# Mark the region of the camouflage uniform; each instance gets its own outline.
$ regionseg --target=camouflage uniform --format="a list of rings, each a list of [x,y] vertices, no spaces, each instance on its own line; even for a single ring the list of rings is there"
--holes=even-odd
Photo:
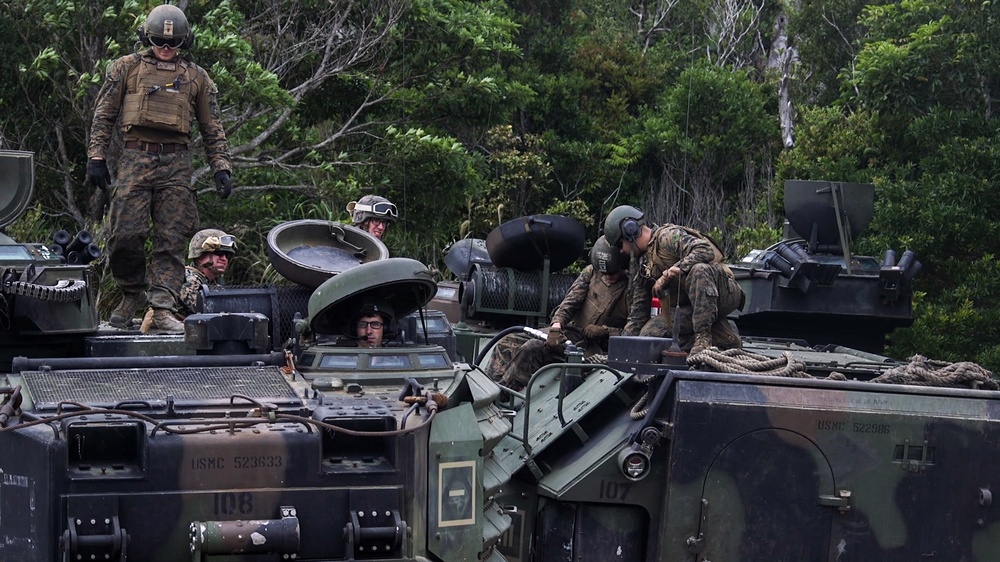
[[[626,298],[627,275],[610,285],[605,284],[601,274],[594,274],[594,266],[588,265],[574,282],[558,307],[553,313],[551,323],[560,323],[565,337],[583,349],[586,357],[607,351],[606,342],[588,341],[583,332],[587,325],[600,325],[608,327],[609,335],[620,335],[628,312],[628,302]],[[536,371],[544,365],[567,360],[564,354],[552,352],[543,341],[522,332],[516,332],[505,336],[496,343],[485,371],[490,377],[504,385],[516,389],[522,388]]]
[[[176,310],[179,291],[184,280],[184,259],[187,241],[197,228],[199,220],[192,180],[193,170],[192,157],[188,147],[193,119],[198,121],[208,160],[214,171],[231,170],[230,156],[216,98],[217,88],[205,70],[188,59],[180,57],[169,63],[157,60],[150,49],[117,59],[111,64],[97,101],[90,136],[88,158],[105,159],[116,125],[120,127],[125,146],[118,163],[118,172],[110,209],[110,235],[107,246],[109,265],[119,287],[125,294],[137,294],[145,290],[152,308]],[[152,222],[152,253],[147,271],[144,247],[150,232],[150,218]]]
[[[645,275],[646,261],[645,254],[631,255],[629,267],[629,279],[627,291],[627,296],[629,307],[626,323],[622,332],[625,336],[637,336],[650,320],[652,288],[654,281]]]
[[[198,296],[203,286],[211,286],[215,285],[197,268],[193,266],[185,266],[185,281],[180,290],[180,298],[178,304],[178,311],[181,316],[186,316],[194,314],[198,311]]]
[[[676,225],[667,224],[659,227],[652,225],[652,236],[645,253],[638,261],[639,269],[630,288],[630,310],[627,334],[634,335],[637,326],[642,325],[638,334],[644,336],[671,337],[673,317],[676,312],[680,319],[678,344],[682,349],[690,350],[694,342],[694,335],[700,332],[711,332],[714,346],[724,349],[741,347],[741,341],[734,324],[725,317],[730,313],[742,308],[745,296],[728,266],[723,263],[723,253],[712,240],[695,230]],[[662,309],[657,317],[649,319],[653,284],[674,264],[682,271],[681,278],[671,281],[664,295],[660,295]]]

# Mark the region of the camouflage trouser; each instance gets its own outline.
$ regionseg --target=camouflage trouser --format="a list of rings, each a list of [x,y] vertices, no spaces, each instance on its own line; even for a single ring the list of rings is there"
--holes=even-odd
[[[564,353],[555,353],[545,346],[545,341],[538,339],[523,332],[514,332],[503,337],[495,344],[489,361],[484,371],[490,378],[504,386],[520,391],[527,384],[534,373],[545,365],[567,361]],[[571,341],[583,345],[583,335],[576,327],[567,326],[562,329],[565,336]],[[585,347],[586,355],[590,355],[590,350]]]
[[[673,309],[663,308],[658,316],[649,320],[640,332],[640,336],[671,337],[674,314],[679,316],[678,344],[682,349],[689,350],[692,346],[696,332],[711,331],[713,345],[722,349],[741,348],[741,341],[735,325],[725,317],[742,306],[744,295],[738,284],[726,271],[722,264],[696,264],[682,280],[677,312]]]
[[[523,344],[533,338],[524,332],[515,332],[506,335],[494,344],[488,363],[483,369],[484,373],[494,381],[506,385],[503,381],[508,368],[514,355]]]
[[[184,270],[188,241],[198,227],[199,219],[195,195],[191,189],[192,167],[190,150],[162,155],[143,151],[125,150],[119,162],[116,186],[110,208],[110,221],[111,233],[107,246],[109,267],[120,289],[125,293],[139,293],[145,290],[150,304],[153,308],[176,309],[176,300],[184,280]],[[147,271],[145,247],[152,223],[152,248]]]

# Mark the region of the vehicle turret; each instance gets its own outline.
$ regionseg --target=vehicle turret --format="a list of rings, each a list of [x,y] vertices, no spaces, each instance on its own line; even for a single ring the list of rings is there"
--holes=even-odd
[[[887,250],[882,260],[852,253],[851,244],[872,221],[874,202],[874,185],[825,181],[790,180],[785,183],[785,210],[787,221],[783,240],[763,250],[755,250],[731,266],[747,296],[745,305],[734,318],[743,337],[802,339],[813,345],[836,344],[878,353],[883,351],[886,335],[894,329],[912,324],[912,280],[922,268],[911,250],[904,253],[905,258],[896,263],[894,250]]]

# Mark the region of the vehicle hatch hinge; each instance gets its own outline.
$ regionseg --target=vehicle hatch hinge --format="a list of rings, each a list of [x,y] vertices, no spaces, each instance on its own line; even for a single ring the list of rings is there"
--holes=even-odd
[[[77,518],[70,516],[68,520],[68,525],[60,541],[61,558],[62,562],[69,562],[79,560],[100,560],[120,562],[125,562],[128,539],[128,534],[120,525],[118,517],[114,516],[107,518]]]

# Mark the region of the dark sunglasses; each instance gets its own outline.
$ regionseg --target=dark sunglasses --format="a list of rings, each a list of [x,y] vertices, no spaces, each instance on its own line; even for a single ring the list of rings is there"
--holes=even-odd
[[[153,36],[149,36],[149,40],[152,45],[157,47],[164,48],[179,49],[184,42],[184,38],[166,38]]]
[[[387,202],[380,202],[372,205],[356,204],[355,203],[354,210],[363,212],[366,211],[370,212],[378,216],[383,216],[398,217],[398,212],[397,208],[393,203]]]
[[[232,251],[218,250],[211,253],[216,256],[224,256],[228,258],[232,258],[234,254]]]
[[[373,321],[369,322],[363,321],[357,321],[357,329],[366,329],[369,325],[372,329],[377,330],[382,329],[384,325],[382,321]]]

